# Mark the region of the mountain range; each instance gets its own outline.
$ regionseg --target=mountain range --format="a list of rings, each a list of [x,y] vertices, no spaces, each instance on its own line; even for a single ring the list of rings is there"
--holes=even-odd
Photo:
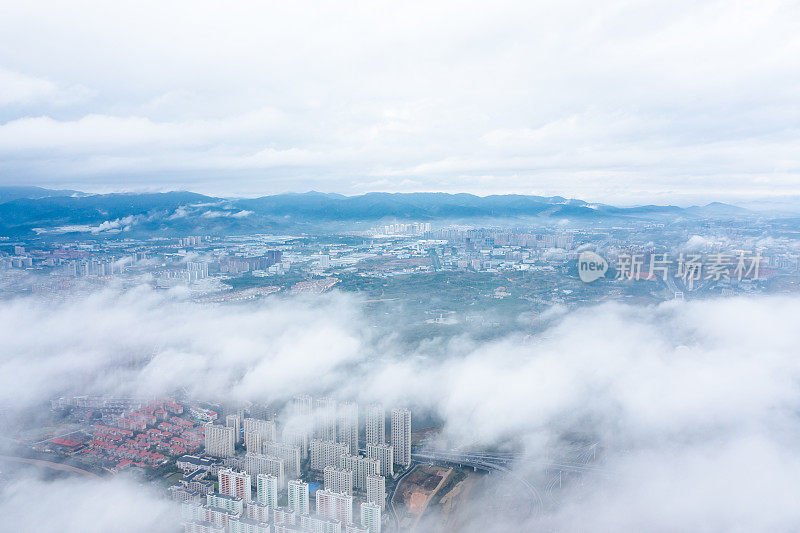
[[[36,187],[0,187],[0,235],[13,236],[83,234],[113,235],[121,232],[175,234],[199,233],[212,234],[298,230],[322,230],[344,224],[372,224],[396,221],[423,221],[446,220],[455,222],[474,223],[480,220],[533,221],[572,221],[585,223],[632,220],[651,220],[670,221],[682,218],[737,218],[753,214],[748,210],[727,204],[717,203],[686,208],[671,206],[648,205],[633,207],[618,207],[555,196],[507,195],[478,196],[470,194],[424,193],[370,193],[353,196],[316,192],[280,194],[247,199],[215,197],[189,192],[91,194],[70,190],[53,190]]]

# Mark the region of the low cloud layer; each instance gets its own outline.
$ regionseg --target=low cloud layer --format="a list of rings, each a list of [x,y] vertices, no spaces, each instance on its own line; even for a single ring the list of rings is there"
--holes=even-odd
[[[548,495],[525,527],[556,531],[791,531],[800,526],[800,516],[794,503],[800,496],[798,450],[800,431],[796,413],[800,400],[800,332],[793,323],[800,312],[800,298],[762,297],[666,303],[655,306],[607,304],[540,315],[542,332],[531,336],[523,329],[495,341],[479,342],[467,333],[405,345],[387,326],[374,328],[357,298],[336,293],[313,299],[275,298],[259,303],[226,306],[198,304],[186,299],[182,292],[160,293],[142,287],[131,291],[109,290],[56,304],[30,297],[0,303],[0,323],[6,349],[0,363],[2,403],[25,411],[62,392],[103,392],[122,386],[129,392],[164,393],[180,388],[212,400],[264,400],[278,404],[296,394],[306,392],[413,407],[415,413],[443,420],[438,446],[472,449],[492,448],[525,450],[513,471],[542,487],[549,481],[544,467],[571,438],[599,444],[597,468]],[[470,518],[472,531],[507,531],[494,513],[489,525],[480,511]],[[478,511],[496,495],[489,476],[486,491],[475,494]]]
[[[105,533],[112,531],[123,533],[174,533],[179,519],[177,506],[151,487],[144,486],[130,479],[122,477],[94,480],[81,478],[49,479],[34,477],[27,474],[14,480],[0,488],[0,511],[3,515],[3,524],[0,529],[4,531],[58,531],[68,533]]]

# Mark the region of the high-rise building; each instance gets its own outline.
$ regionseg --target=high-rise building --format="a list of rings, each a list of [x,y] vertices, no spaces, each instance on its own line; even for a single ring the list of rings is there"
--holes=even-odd
[[[254,520],[258,522],[269,522],[270,510],[268,505],[256,501],[246,503],[245,508],[245,512],[243,516],[251,520]]]
[[[394,462],[404,467],[408,467],[411,462],[411,411],[407,409],[394,409],[391,413],[391,444],[394,449]]]
[[[270,533],[271,529],[270,525],[267,523],[261,522],[247,518],[231,518],[228,523],[228,528],[231,533]]]
[[[254,432],[260,434],[262,442],[274,442],[277,440],[276,435],[276,425],[274,421],[270,420],[263,420],[252,418],[244,418],[244,432]]]
[[[256,479],[257,479],[256,487],[257,489],[257,501],[262,504],[267,505],[270,511],[274,511],[278,506],[278,479],[276,476],[268,474],[259,474]]]
[[[361,506],[361,522],[363,526],[367,527],[369,533],[381,533],[381,508],[377,504],[369,503],[363,503]]]
[[[324,517],[320,516],[307,515],[300,518],[300,531],[312,533],[344,533],[342,526],[342,522]]]
[[[228,414],[225,419],[225,423],[226,427],[230,427],[234,428],[234,442],[238,444],[241,440],[241,433],[240,418],[238,414]]]
[[[244,501],[242,498],[219,493],[208,493],[206,496],[206,506],[224,509],[240,516],[244,510]]]
[[[205,425],[205,450],[208,455],[219,457],[233,457],[234,453],[235,443],[234,428],[217,425],[209,423]]]
[[[196,521],[192,520],[184,523],[183,533],[227,533],[227,527],[209,522],[205,521]]]
[[[366,500],[367,502],[376,504],[380,506],[381,510],[384,510],[386,497],[385,481],[385,477],[379,475],[377,476],[371,475],[367,477],[367,486],[366,490],[367,494]]]
[[[335,467],[329,466],[324,469],[324,489],[333,492],[341,492],[352,496],[353,490],[353,472],[354,471]]]
[[[380,462],[380,475],[391,478],[394,474],[393,466],[394,464],[394,457],[392,445],[367,443],[366,447],[367,451],[367,456],[371,458],[376,459]]]
[[[261,453],[263,446],[262,447],[263,442],[261,434],[255,431],[244,431],[244,442],[245,448],[247,452],[257,453]]]
[[[329,440],[319,440],[315,439],[311,441],[310,459],[310,467],[312,470],[323,471],[326,466],[340,466],[340,456],[347,454],[347,446],[341,443]]]
[[[312,414],[313,400],[311,396],[307,395],[298,395],[293,398],[293,416],[310,417]]]
[[[343,455],[340,461],[340,468],[353,471],[354,487],[363,490],[367,488],[366,480],[369,475],[380,475],[380,465],[379,460],[361,456]]]
[[[286,479],[285,474],[285,465],[284,460],[276,457],[262,454],[258,454],[247,452],[243,464],[245,471],[254,478],[260,474],[268,474],[274,476],[278,479],[278,486],[283,487]]]
[[[319,398],[315,401],[314,410],[314,438],[321,440],[326,440],[335,441],[337,438],[336,424],[337,418],[337,403],[334,399],[328,398]]]
[[[285,461],[286,475],[290,477],[299,477],[301,473],[301,455],[300,448],[291,444],[272,442],[266,442],[262,444],[262,452],[267,455],[278,457]]]
[[[308,458],[309,450],[309,436],[307,432],[295,426],[285,427],[283,434],[283,443],[295,446],[300,449],[301,458],[304,459]]]
[[[329,519],[338,520],[344,524],[352,524],[352,497],[344,493],[337,493],[322,489],[316,491],[316,513]]]
[[[273,521],[276,526],[281,525],[293,525],[297,524],[298,520],[298,513],[295,511],[288,508],[279,507],[274,510],[273,517],[274,517]]]
[[[337,427],[337,438],[338,442],[348,445],[348,453],[354,455],[358,453],[359,418],[358,413],[358,405],[353,402],[343,402],[338,406]]]
[[[249,408],[250,417],[256,419],[269,420],[274,418],[274,412],[268,405],[260,403],[253,403]]]
[[[251,476],[245,472],[236,472],[230,469],[221,469],[218,474],[219,493],[230,496],[241,498],[245,501],[251,501]]]
[[[385,411],[382,405],[376,404],[372,404],[366,408],[365,427],[366,443],[382,444],[386,442],[385,429]]]
[[[305,395],[295,396],[292,402],[292,414],[284,434],[284,442],[300,446],[304,458],[308,457],[309,449],[309,443],[311,439],[313,426],[313,400],[311,396]]]
[[[310,514],[310,507],[309,484],[300,480],[293,480],[288,482],[288,508],[299,515]]]

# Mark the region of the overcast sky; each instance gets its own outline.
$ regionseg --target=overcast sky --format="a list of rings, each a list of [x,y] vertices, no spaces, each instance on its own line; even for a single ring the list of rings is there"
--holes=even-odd
[[[565,1],[555,2],[236,2],[4,2],[0,26],[0,185],[33,184],[97,191],[185,189],[221,195],[256,195],[310,189],[351,194],[377,190],[552,194],[625,204],[641,202],[676,203],[800,195],[800,3],[788,1]]]

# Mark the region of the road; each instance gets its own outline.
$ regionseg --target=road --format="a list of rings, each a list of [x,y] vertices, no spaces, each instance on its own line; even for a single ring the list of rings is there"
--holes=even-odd
[[[416,468],[416,464],[412,463],[411,467],[404,472],[400,477],[398,477],[389,495],[389,507],[395,526],[395,532],[399,532],[399,519],[397,515],[396,510],[394,506],[394,497],[396,490],[399,485],[401,480],[412,472]]]
[[[515,459],[509,456],[478,452],[464,452],[424,450],[418,450],[412,453],[412,459],[416,461],[425,462],[433,461],[472,467],[490,472],[496,471],[501,472],[510,478],[518,482],[527,492],[530,498],[531,504],[528,515],[539,514],[543,507],[543,500],[538,489],[527,480],[519,476],[511,469],[510,465]]]
[[[445,450],[433,450],[416,446],[412,447],[412,462],[417,463],[428,463],[433,462],[468,467],[489,472],[499,472],[520,484],[529,497],[530,505],[526,518],[540,514],[544,506],[543,498],[539,489],[528,480],[516,473],[514,465],[527,465],[536,466],[555,471],[555,476],[550,481],[549,486],[561,481],[561,476],[563,472],[578,473],[591,473],[595,475],[608,475],[607,470],[586,463],[594,458],[597,443],[593,443],[572,462],[537,461],[530,459],[523,454],[507,452],[492,452]],[[389,509],[395,527],[395,531],[399,531],[399,520],[394,504],[394,496],[400,480],[414,470],[416,463],[397,480],[389,498]]]

